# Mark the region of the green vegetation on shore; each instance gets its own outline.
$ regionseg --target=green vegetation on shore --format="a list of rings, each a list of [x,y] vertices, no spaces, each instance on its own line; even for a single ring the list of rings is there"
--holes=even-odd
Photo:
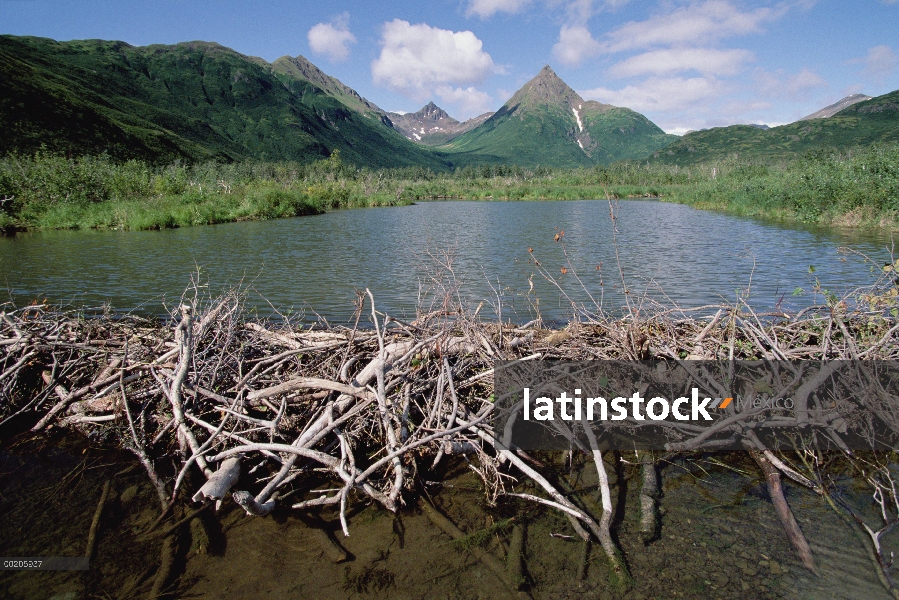
[[[675,191],[670,199],[704,209],[722,210],[735,214],[794,222],[844,226],[868,226],[899,228],[899,144],[873,146],[853,151],[812,151],[795,160],[779,163],[751,160],[728,159],[691,168],[702,171],[689,185]]]
[[[813,151],[789,162],[729,159],[686,167],[653,163],[624,162],[574,170],[494,165],[470,166],[439,174],[421,167],[373,170],[345,164],[338,155],[310,164],[287,162],[251,162],[154,165],[136,160],[116,162],[104,156],[73,159],[42,153],[29,157],[10,155],[0,160],[0,229],[112,228],[138,230],[297,216],[341,208],[408,204],[415,201],[443,198],[482,200],[520,200],[606,198],[606,194],[619,198],[656,196],[706,209],[724,210],[743,215],[810,223],[899,227],[899,143],[842,152]]]
[[[245,220],[257,220],[314,214],[333,209],[408,204],[420,200],[451,197],[482,200],[569,199],[604,196],[605,174],[613,174],[617,184],[611,193],[630,195],[657,194],[665,187],[656,185],[671,168],[646,169],[624,165],[615,169],[558,170],[500,166],[464,167],[449,175],[420,167],[374,170],[347,165],[336,152],[331,157],[308,165],[296,162],[176,163],[159,168],[138,160],[116,162],[104,156],[72,159],[41,153],[31,157],[13,155],[0,159],[0,202],[0,229],[68,229],[111,228],[131,230],[167,228]]]

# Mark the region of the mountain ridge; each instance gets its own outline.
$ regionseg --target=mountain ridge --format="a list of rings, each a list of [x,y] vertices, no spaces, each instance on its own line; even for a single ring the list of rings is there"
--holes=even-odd
[[[675,140],[637,112],[584,99],[546,66],[495,113],[487,113],[461,123],[432,102],[413,114],[388,113],[300,55],[280,57],[272,63],[234,51],[214,42],[192,41],[169,45],[133,46],[122,41],[82,40],[59,42],[47,38],[0,36],[0,130],[0,154],[47,151],[71,156],[106,153],[118,160],[138,158],[154,162],[218,160],[295,160],[306,163],[326,157],[338,149],[344,161],[371,168],[416,166],[445,171],[463,165],[508,163],[524,166],[578,167],[644,156]]]
[[[0,36],[0,108],[0,153],[47,151],[69,154],[97,154],[105,152],[118,159],[139,158],[153,161],[190,160],[319,160],[339,149],[343,158],[360,166],[381,167],[422,166],[443,170],[450,166],[443,156],[411,143],[386,122],[346,106],[352,95],[331,77],[330,92],[286,69],[279,69],[258,57],[248,57],[216,43],[199,41],[137,47],[120,41],[86,40],[59,42],[46,38],[7,36]]]

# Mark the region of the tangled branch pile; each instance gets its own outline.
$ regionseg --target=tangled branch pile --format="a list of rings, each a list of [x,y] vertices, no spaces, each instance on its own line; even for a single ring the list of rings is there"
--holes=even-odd
[[[579,536],[601,542],[613,581],[620,590],[629,586],[630,574],[610,531],[613,503],[601,451],[594,442],[586,452],[593,457],[600,485],[603,513],[596,518],[575,495],[562,492],[540,462],[519,449],[503,446],[489,419],[493,408],[493,366],[496,360],[571,359],[793,359],[895,359],[899,353],[899,322],[878,312],[848,314],[838,305],[815,307],[793,317],[765,318],[740,307],[721,307],[712,318],[673,320],[665,311],[643,319],[594,319],[557,331],[543,330],[539,321],[517,327],[487,323],[457,308],[426,314],[410,324],[377,312],[372,294],[367,295],[373,328],[359,329],[365,297],[360,295],[355,327],[312,330],[246,320],[237,291],[207,303],[185,303],[172,325],[135,318],[87,320],[41,307],[8,310],[0,316],[0,426],[24,422],[34,432],[53,427],[73,427],[127,448],[139,458],[157,492],[164,517],[192,503],[222,502],[228,494],[250,514],[264,516],[278,506],[300,510],[330,504],[337,508],[344,533],[348,536],[347,506],[366,498],[396,512],[404,503],[404,493],[415,488],[418,475],[435,467],[445,456],[465,454],[482,479],[490,501],[510,494],[562,510]],[[815,460],[798,465],[770,449],[757,447],[752,451],[775,493],[782,473],[827,496],[827,475],[815,471]],[[865,473],[882,502],[884,524],[866,528],[878,553],[881,580],[895,593],[878,541],[899,519],[899,501],[889,471],[867,468]],[[644,453],[642,498],[647,539],[652,538],[657,456]],[[788,508],[772,493],[786,531],[809,568],[815,565]],[[541,496],[516,492],[525,477],[546,492]],[[190,489],[190,471],[202,472],[205,482]]]

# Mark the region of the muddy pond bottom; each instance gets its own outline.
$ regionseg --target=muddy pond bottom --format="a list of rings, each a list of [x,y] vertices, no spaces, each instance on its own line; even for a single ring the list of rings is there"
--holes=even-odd
[[[419,480],[398,515],[357,501],[348,512],[350,537],[343,537],[335,510],[299,512],[279,508],[267,518],[250,517],[229,499],[217,514],[210,509],[177,531],[172,582],[164,592],[172,598],[450,598],[613,598],[601,549],[579,541],[567,520],[557,511],[508,497],[488,506],[480,479],[463,460],[448,464],[439,483]],[[617,505],[613,525],[635,583],[624,598],[889,598],[861,541],[817,495],[786,483],[787,499],[812,548],[820,575],[808,572],[794,555],[767,496],[762,476],[756,473],[749,458],[738,454],[699,455],[662,465],[661,528],[656,539],[645,545],[640,538],[636,471],[609,452],[605,457]],[[0,451],[0,543],[6,556],[81,556],[104,483],[111,480],[110,492],[98,525],[96,549],[88,571],[0,571],[0,597],[30,599],[147,598],[159,565],[161,539],[141,537],[159,515],[159,502],[141,467],[125,452],[111,451],[79,435],[57,433],[7,442]],[[594,516],[599,514],[595,472],[583,465],[571,471],[560,454],[540,456]],[[456,541],[441,530],[421,507],[427,501],[465,534]],[[523,566],[519,591],[495,568],[517,561]],[[516,527],[524,534],[520,554],[513,538]],[[539,493],[523,484],[516,491]]]

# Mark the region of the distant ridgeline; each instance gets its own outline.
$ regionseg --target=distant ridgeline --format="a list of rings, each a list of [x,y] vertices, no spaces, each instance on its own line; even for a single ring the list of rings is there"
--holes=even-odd
[[[137,158],[155,163],[250,160],[315,162],[339,149],[342,160],[358,167],[422,167],[437,172],[467,166],[508,164],[529,167],[574,168],[608,164],[622,159],[684,165],[730,157],[790,158],[814,149],[839,149],[899,140],[899,91],[861,102],[857,94],[809,117],[840,110],[828,118],[814,118],[767,130],[742,125],[704,130],[679,137],[666,134],[646,117],[629,109],[584,100],[547,66],[496,111],[460,123],[431,102],[416,113],[388,113],[302,57],[283,57],[271,63],[206,41],[136,47],[123,42],[93,40],[58,42],[45,38],[0,36],[0,156],[12,153],[31,155],[39,151],[76,157],[106,153],[115,160]]]
[[[220,160],[293,160],[312,163],[339,149],[342,159],[358,166],[379,167],[419,166],[439,171],[467,165],[508,163],[524,166],[574,167],[608,163],[621,158],[642,158],[675,140],[637,112],[583,100],[547,67],[497,112],[460,123],[432,104],[409,116],[386,112],[302,57],[283,57],[272,63],[206,41],[136,47],[123,42],[93,40],[58,42],[45,38],[0,36],[0,156],[13,152],[32,154],[40,149],[73,156],[107,153],[115,159],[138,158],[154,162]]]
[[[751,125],[737,125],[710,129],[689,133],[670,145],[652,154],[652,161],[668,164],[689,165],[728,158],[787,159],[798,157],[810,151],[851,149],[878,143],[899,143],[899,90],[863,101],[850,97],[855,102],[829,117],[815,119],[813,115],[793,123],[764,130]],[[818,113],[826,114],[826,108]]]
[[[449,165],[440,155],[411,143],[376,115],[359,110],[367,104],[351,90],[315,69],[305,73],[284,58],[271,65],[260,58],[248,57],[213,43],[191,42],[168,46],[133,47],[125,43],[95,40],[59,42],[43,38],[0,36],[0,149],[0,155],[11,152],[32,153],[41,148],[77,156],[107,152],[116,159],[137,158],[160,162],[181,158],[192,161],[253,159],[315,161],[338,149],[345,160],[366,167],[423,166],[442,170]],[[321,81],[308,80],[319,73]],[[358,98],[358,107],[349,105]]]

